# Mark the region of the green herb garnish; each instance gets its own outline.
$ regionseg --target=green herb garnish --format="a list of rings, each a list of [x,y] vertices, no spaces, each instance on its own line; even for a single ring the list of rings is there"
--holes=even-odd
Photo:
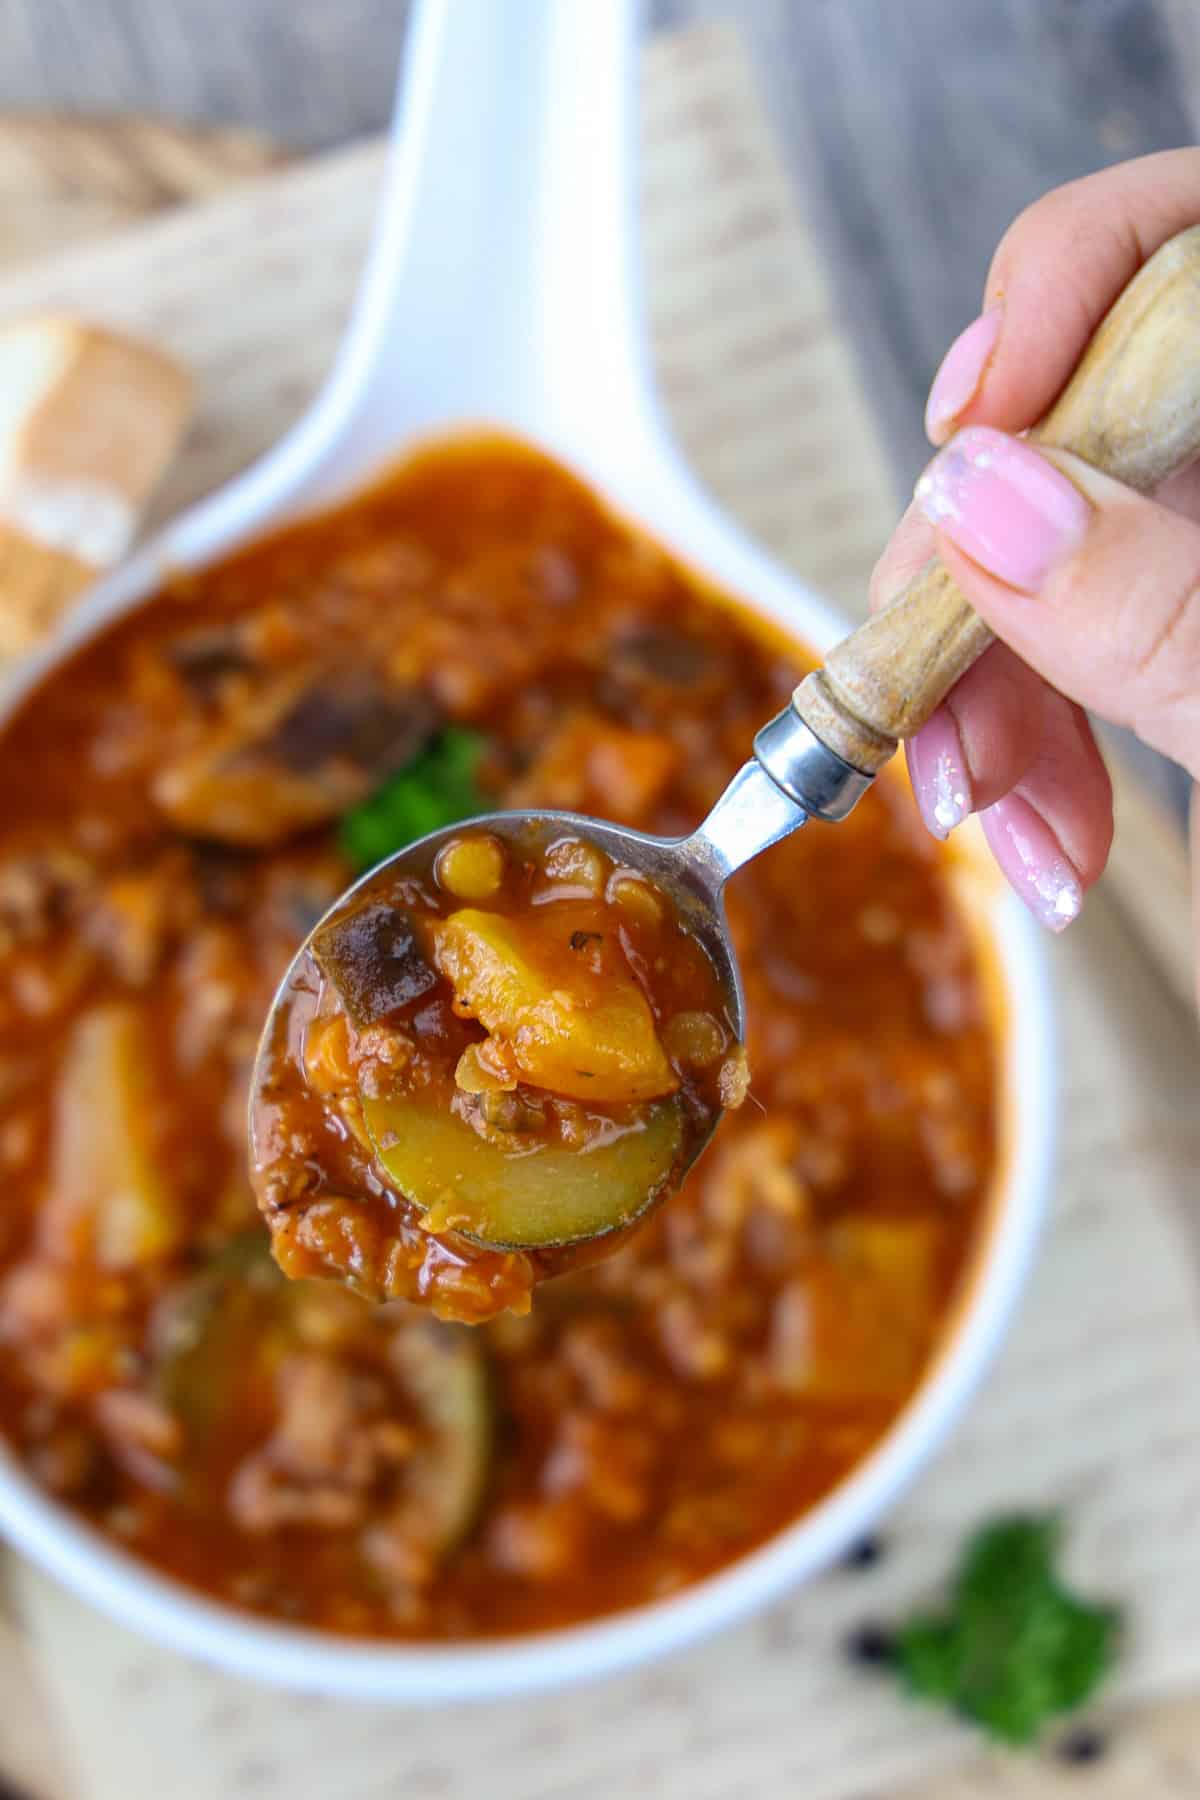
[[[1090,1697],[1114,1659],[1120,1618],[1112,1607],[1090,1604],[1073,1595],[1059,1582],[1053,1566],[1061,1528],[1057,1519],[1016,1516],[1000,1519],[980,1530],[969,1543],[954,1585],[951,1609],[942,1615],[916,1617],[895,1634],[891,1661],[913,1695],[950,1706],[1000,1740],[1016,1745],[1031,1743],[1047,1720],[1080,1704]]]
[[[482,735],[455,725],[443,728],[416,757],[341,821],[341,848],[358,869],[366,870],[432,831],[493,809],[490,800],[477,785],[475,775],[487,745]]]

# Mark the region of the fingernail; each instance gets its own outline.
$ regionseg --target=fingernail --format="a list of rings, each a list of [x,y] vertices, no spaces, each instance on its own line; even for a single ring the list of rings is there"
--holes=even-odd
[[[933,836],[944,840],[973,810],[972,792],[959,732],[951,713],[944,707],[938,709],[907,746],[909,770],[915,796],[924,823]]]
[[[1036,593],[1052,568],[1083,540],[1091,509],[1071,481],[1027,443],[987,427],[969,427],[958,433],[933,460],[917,484],[916,500],[924,515],[970,558],[1001,580],[1028,593]]]
[[[933,380],[926,407],[925,420],[927,435],[933,443],[941,445],[949,437],[958,418],[971,402],[978,390],[997,342],[1002,320],[1002,309],[995,307],[985,312],[962,331],[947,351]]]
[[[1056,933],[1064,930],[1081,912],[1084,892],[1078,875],[1049,826],[1024,798],[1010,794],[979,814],[987,841],[1001,870],[1024,903],[1041,923]]]

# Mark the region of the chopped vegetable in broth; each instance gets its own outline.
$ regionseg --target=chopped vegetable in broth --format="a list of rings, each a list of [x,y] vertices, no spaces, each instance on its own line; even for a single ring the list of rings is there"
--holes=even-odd
[[[735,876],[728,904],[748,1002],[747,1062],[732,1066],[725,1021],[702,989],[668,998],[626,952],[586,1039],[557,1004],[528,1032],[545,962],[578,958],[580,984],[615,951],[591,914],[619,893],[582,839],[546,851],[552,937],[496,905],[507,868],[467,823],[454,853],[399,911],[336,913],[319,944],[301,1054],[317,1143],[263,1142],[264,1158],[325,1167],[328,1143],[376,1181],[368,1199],[299,1184],[288,1229],[297,1261],[394,1297],[377,1305],[336,1280],[283,1280],[254,1201],[244,1147],[249,1076],[271,997],[301,942],[358,873],[425,832],[500,808],[555,807],[676,836],[701,819],[802,672],[803,656],[614,517],[561,467],[503,438],[475,437],[425,451],[348,504],[175,581],[52,673],[0,734],[0,1427],[32,1478],[117,1544],[217,1599],[270,1618],[346,1635],[458,1641],[572,1623],[670,1594],[745,1553],[824,1497],[870,1452],[910,1398],[939,1342],[978,1234],[995,1160],[997,1061],[981,975],[946,877],[946,853],[924,839],[901,786],[883,781],[835,833],[813,825]],[[502,1166],[521,1133],[586,1170],[567,1142],[579,1130],[630,1184],[674,1160],[704,1096],[722,1106],[745,1095],[680,1188],[605,1259],[547,1281],[524,1317],[496,1303],[527,1296],[538,1256],[567,1256],[555,1192],[515,1213]],[[453,1103],[395,1129],[406,1047],[441,1034]],[[477,1178],[424,1195],[429,1227],[409,1238],[395,1196],[447,1167],[436,1136],[450,1123],[471,1137]],[[591,1227],[613,1184],[578,1182],[565,1235]],[[469,1331],[430,1316],[438,1291],[457,1317],[487,1318]],[[571,1094],[588,1068],[607,1096]]]
[[[370,1298],[425,1301],[441,1317],[476,1323],[508,1307],[525,1312],[533,1282],[609,1253],[678,1185],[726,1106],[744,1098],[745,1061],[709,958],[682,924],[668,896],[582,839],[531,824],[504,838],[480,828],[425,845],[398,870],[385,866],[354,889],[317,931],[291,970],[257,1067],[251,1102],[252,1175],[280,1267],[289,1275],[339,1278]]]

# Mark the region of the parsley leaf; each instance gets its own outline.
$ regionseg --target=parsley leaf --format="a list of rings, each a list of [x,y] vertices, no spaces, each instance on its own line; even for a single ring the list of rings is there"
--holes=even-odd
[[[893,1663],[911,1694],[949,1706],[1009,1744],[1030,1744],[1048,1718],[1082,1704],[1093,1692],[1114,1659],[1120,1620],[1114,1608],[1083,1602],[1061,1585],[1053,1568],[1060,1532],[1058,1519],[1015,1516],[998,1520],[979,1531],[969,1544],[955,1582],[949,1612],[912,1619],[896,1633]]]
[[[366,870],[430,832],[494,809],[488,797],[477,785],[476,772],[487,745],[481,734],[456,726],[447,726],[409,763],[343,818],[340,835],[343,852],[359,870]]]

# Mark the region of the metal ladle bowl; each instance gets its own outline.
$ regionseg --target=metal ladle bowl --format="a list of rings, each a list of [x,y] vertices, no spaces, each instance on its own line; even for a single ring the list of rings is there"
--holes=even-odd
[[[363,875],[313,927],[293,959],[275,995],[260,1042],[251,1084],[251,1164],[257,1161],[254,1131],[257,1096],[270,1081],[274,1047],[280,1041],[297,974],[306,965],[313,940],[359,891],[389,889],[407,876],[419,876],[433,865],[440,849],[468,829],[489,832],[524,858],[539,854],[562,837],[577,837],[599,849],[617,865],[642,875],[667,898],[679,923],[703,949],[716,975],[727,1020],[739,1044],[744,1042],[746,1029],[744,991],[724,905],[724,886],[736,869],[816,816],[833,822],[845,817],[872,779],[823,746],[790,705],[757,734],[753,757],[739,770],[700,826],[686,837],[667,839],[565,811],[501,811],[447,826],[410,844]],[[709,1141],[721,1114],[714,1113],[706,1131],[696,1133],[673,1170],[670,1187],[677,1187]],[[513,1180],[520,1180],[520,1161],[513,1164]]]

